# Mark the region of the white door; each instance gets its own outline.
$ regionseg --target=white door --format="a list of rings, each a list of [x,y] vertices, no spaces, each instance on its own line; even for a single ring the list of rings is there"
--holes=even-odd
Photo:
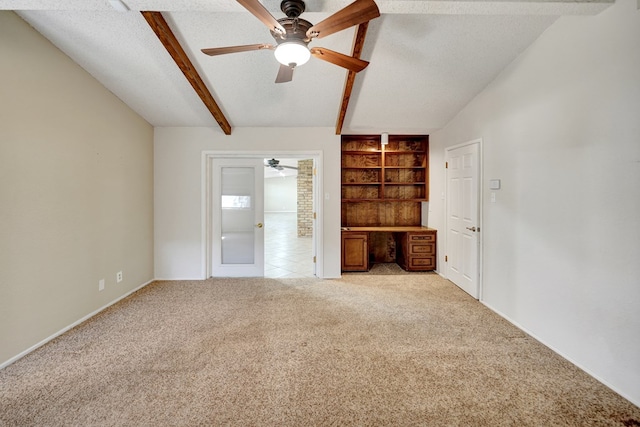
[[[446,150],[447,201],[446,234],[446,277],[475,298],[479,298],[479,234],[480,230],[479,217],[479,150],[480,142],[476,141],[465,145]]]
[[[263,197],[264,167],[262,159],[232,159],[214,158],[212,164],[211,182],[212,222],[211,273],[212,277],[260,277],[264,275],[264,204]]]
[[[317,249],[317,243],[318,229],[317,225],[318,213],[319,212],[318,208],[317,199],[315,196],[317,193],[317,186],[318,182],[317,177],[317,167],[316,160],[314,157],[313,161],[312,182],[312,189],[313,195],[312,202],[313,206],[312,235],[312,251],[311,255],[313,260],[313,268],[312,272],[314,276],[318,276],[317,263],[318,258]]]

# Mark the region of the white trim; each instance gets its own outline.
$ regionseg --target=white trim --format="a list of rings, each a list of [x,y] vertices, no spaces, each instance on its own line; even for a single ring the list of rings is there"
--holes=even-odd
[[[104,310],[153,282],[154,282],[160,279],[153,279],[126,293],[96,310],[90,313],[73,323],[56,332],[52,335],[4,362],[0,366],[0,370],[10,365],[30,353],[68,331],[93,317]]]
[[[317,278],[324,278],[323,239],[323,192],[323,151],[319,150],[249,151],[209,150],[203,150],[201,164],[201,255],[202,275],[200,280],[205,280],[210,276],[211,268],[211,256],[210,252],[211,242],[209,214],[210,204],[210,190],[209,186],[210,162],[213,158],[270,158],[275,157],[305,159],[313,159],[316,169],[315,190],[313,196],[313,203],[316,213],[315,227],[314,231],[316,264],[315,269]]]
[[[211,168],[210,164],[211,160],[207,150],[202,152],[201,167],[201,275],[200,280],[206,280],[208,277],[209,260],[211,256],[208,243],[210,239],[206,232],[210,229],[208,214],[210,199],[208,192],[210,190],[208,184],[210,181],[210,174]]]
[[[475,140],[479,143],[478,150],[479,163],[478,166],[479,169],[478,174],[479,181],[478,186],[478,208],[479,210],[478,215],[479,227],[480,231],[478,235],[479,240],[478,245],[479,254],[478,252],[478,300],[483,302],[483,238],[484,234],[483,217],[484,197],[483,192],[484,172],[483,141],[482,137]]]
[[[533,338],[552,351],[592,377],[621,396],[637,406],[640,406],[640,401],[634,401],[632,397],[626,394],[622,391],[618,389],[610,383],[603,379],[586,368],[554,347],[546,343],[545,340],[525,328],[511,319],[506,315],[482,301],[479,302],[496,314],[501,317],[526,334]]]
[[[316,213],[316,218],[314,219],[313,238],[315,241],[315,246],[313,251],[316,257],[315,270],[315,274],[317,278],[324,279],[325,275],[324,276],[323,239],[324,234],[323,227],[324,192],[323,189],[323,151],[317,151],[316,156],[312,157],[314,161],[313,163],[315,170],[315,178],[312,180],[313,184],[313,200],[312,204]]]

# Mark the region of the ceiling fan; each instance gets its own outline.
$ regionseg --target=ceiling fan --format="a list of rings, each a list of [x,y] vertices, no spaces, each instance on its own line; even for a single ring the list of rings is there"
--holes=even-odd
[[[380,12],[374,0],[357,0],[315,25],[299,17],[305,10],[305,4],[303,0],[282,0],[280,7],[287,17],[276,20],[264,6],[257,0],[236,0],[244,7],[267,26],[275,40],[276,44],[258,44],[202,49],[203,53],[212,56],[240,52],[268,49],[273,50],[277,60],[281,64],[275,82],[280,83],[288,82],[292,80],[294,68],[307,62],[311,56],[331,63],[355,72],[361,71],[370,63],[363,60],[320,47],[309,48],[308,44],[315,38],[321,38],[350,27],[364,23],[380,16]]]
[[[284,165],[280,165],[280,161],[273,158],[268,160],[265,163],[265,167],[269,167],[280,171],[286,168],[291,169],[298,170],[298,168],[293,166]]]

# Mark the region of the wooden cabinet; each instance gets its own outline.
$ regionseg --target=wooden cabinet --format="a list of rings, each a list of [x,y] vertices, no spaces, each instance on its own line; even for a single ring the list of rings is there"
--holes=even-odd
[[[342,257],[342,271],[368,271],[369,267],[368,252],[368,233],[364,232],[356,232],[342,231]]]
[[[428,230],[426,231],[401,233],[398,254],[398,264],[407,271],[428,271],[436,269],[436,230]]]
[[[411,271],[425,271],[434,270],[436,265],[435,250],[436,231],[422,226],[422,202],[428,201],[429,190],[428,179],[428,135],[389,135],[388,145],[382,145],[380,135],[342,135],[341,140],[341,185],[342,271],[368,271],[371,262],[397,262],[405,269]]]
[[[372,262],[396,262],[404,269],[408,271],[430,271],[436,269],[436,244],[437,230],[420,226],[410,227],[360,227],[342,228],[342,271],[368,271]],[[380,254],[384,254],[384,259],[380,259]]]
[[[421,224],[421,201],[428,201],[428,135],[412,136],[389,135],[389,144],[382,146],[379,135],[342,135],[341,181],[342,187],[342,226],[415,226]]]

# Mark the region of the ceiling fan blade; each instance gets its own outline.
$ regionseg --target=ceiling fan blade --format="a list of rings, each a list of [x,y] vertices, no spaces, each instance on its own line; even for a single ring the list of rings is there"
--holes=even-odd
[[[288,82],[292,81],[293,73],[293,68],[285,65],[281,64],[279,69],[275,83],[281,83]]]
[[[307,37],[314,38],[312,37],[321,38],[350,27],[364,23],[380,16],[380,12],[374,0],[357,0],[324,20],[313,26],[306,33]]]
[[[237,0],[238,2],[267,26],[268,28],[276,33],[283,34],[287,33],[284,28],[258,0]]]
[[[315,47],[309,50],[314,57],[331,63],[347,69],[354,72],[360,72],[369,65],[369,62],[324,48],[319,47]]]
[[[254,44],[252,45],[245,45],[225,47],[215,48],[211,48],[201,49],[202,52],[208,55],[213,56],[232,53],[250,51],[266,49],[274,49],[274,46],[269,44]]]

